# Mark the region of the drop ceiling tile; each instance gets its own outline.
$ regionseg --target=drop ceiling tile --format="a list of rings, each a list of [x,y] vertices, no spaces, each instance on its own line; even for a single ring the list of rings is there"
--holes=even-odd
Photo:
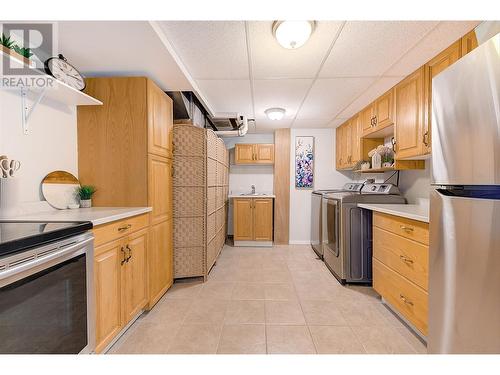
[[[337,32],[342,24],[342,22],[325,21],[317,21],[315,30],[306,44],[295,50],[287,49],[279,45],[272,33],[272,21],[250,21],[248,24],[253,76],[255,79],[278,78],[312,78],[316,75],[322,61]]]
[[[307,92],[312,83],[313,79],[276,79],[274,80],[254,80],[254,87],[255,113],[255,119],[266,119],[265,110],[269,108],[276,107],[284,108],[286,111],[285,118],[290,120],[294,118],[301,103],[304,99]]]
[[[419,67],[423,65],[439,53],[472,29],[479,23],[476,21],[443,21],[433,30],[427,35],[413,48],[406,54],[387,71],[385,75],[400,75],[405,76],[416,70]]]
[[[346,118],[336,118],[328,124],[328,127],[336,128],[341,125],[349,119]]]
[[[256,119],[255,123],[254,132],[257,133],[267,132],[271,132],[277,129],[288,128],[290,128],[293,120],[291,119],[285,119],[277,121],[273,121],[268,119]],[[252,129],[252,126],[248,127]]]
[[[249,79],[248,60],[244,21],[161,21],[161,26],[172,45],[191,75],[195,79]]]
[[[251,95],[250,84],[250,80],[196,80],[197,84],[216,114],[218,113],[231,112],[236,112],[242,115],[252,118],[253,114]]]
[[[321,128],[328,127],[328,126],[332,119],[330,118],[328,119],[316,119],[312,120],[300,119],[302,120],[297,119],[293,122],[292,127],[293,128]]]
[[[333,119],[352,101],[371,85],[377,79],[374,77],[365,77],[363,78],[342,78],[320,79],[316,80],[297,116],[298,120],[323,119],[328,118]]]
[[[349,76],[354,77],[373,76],[380,76],[433,28],[439,23],[432,21],[348,21],[343,29],[320,73],[321,78]]]
[[[381,95],[394,86],[405,77],[382,77],[375,82],[369,87],[361,93],[362,94],[351,103],[343,110],[339,113],[338,117],[343,118],[349,118],[356,114],[376,99]]]

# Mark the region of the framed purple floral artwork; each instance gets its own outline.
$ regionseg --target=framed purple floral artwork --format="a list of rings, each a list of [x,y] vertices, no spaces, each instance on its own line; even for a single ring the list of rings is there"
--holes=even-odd
[[[314,184],[314,137],[310,136],[296,136],[295,141],[295,187],[298,189],[312,189]]]

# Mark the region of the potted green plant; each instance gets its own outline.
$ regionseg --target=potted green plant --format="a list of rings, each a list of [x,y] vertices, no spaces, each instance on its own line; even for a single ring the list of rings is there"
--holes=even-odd
[[[92,195],[96,192],[96,188],[94,186],[88,185],[83,185],[76,188],[76,193],[80,200],[80,207],[83,208],[88,208],[92,207]]]

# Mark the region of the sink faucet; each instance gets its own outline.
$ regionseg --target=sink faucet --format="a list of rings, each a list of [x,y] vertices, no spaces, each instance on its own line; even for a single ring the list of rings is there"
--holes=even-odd
[[[255,185],[251,185],[251,193],[254,194],[255,194]]]

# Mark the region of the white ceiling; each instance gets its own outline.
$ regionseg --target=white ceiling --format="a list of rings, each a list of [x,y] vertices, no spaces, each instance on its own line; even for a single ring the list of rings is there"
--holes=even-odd
[[[472,21],[319,21],[309,41],[298,50],[286,50],[277,43],[271,32],[272,21],[69,21],[59,23],[59,50],[87,76],[142,75],[152,78],[165,90],[193,90],[212,113],[236,112],[256,119],[252,132],[266,132],[285,127],[304,128],[336,127],[479,23]],[[280,121],[269,121],[263,112],[269,107],[284,107],[287,115]]]
[[[284,127],[304,128],[335,127],[357,112],[414,70],[478,24],[473,21],[353,21],[342,22],[318,21],[316,29],[307,43],[297,50],[288,50],[281,47],[272,36],[272,21],[160,21],[159,26],[184,65],[215,112],[236,112],[256,119],[255,132],[263,132]],[[286,117],[280,121],[270,121],[265,118],[264,110],[271,107],[282,107],[286,109]]]

